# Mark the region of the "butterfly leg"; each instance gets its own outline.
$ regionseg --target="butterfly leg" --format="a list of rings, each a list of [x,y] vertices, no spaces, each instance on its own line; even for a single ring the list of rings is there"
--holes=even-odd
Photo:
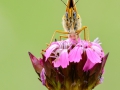
[[[50,42],[51,45],[51,41],[52,42],[54,37],[56,33],[67,34],[69,34],[69,32],[61,31],[60,30],[56,30],[53,34],[51,39]]]
[[[80,32],[84,30],[84,40],[88,40],[89,42],[89,32],[87,32],[88,30],[86,32],[86,28],[87,28],[85,25],[84,27],[80,28],[82,29],[76,30],[77,35],[78,33],[78,36]]]
[[[69,32],[62,31],[60,30],[56,30],[53,34],[49,44],[47,44],[47,47],[44,51],[43,49],[41,53],[46,52],[46,51],[52,42],[56,33],[67,34],[69,34]],[[64,36],[64,38],[65,38],[65,37]],[[66,38],[67,38],[67,37],[66,36]]]
[[[63,38],[68,38],[68,36],[66,36],[60,35],[60,40]]]

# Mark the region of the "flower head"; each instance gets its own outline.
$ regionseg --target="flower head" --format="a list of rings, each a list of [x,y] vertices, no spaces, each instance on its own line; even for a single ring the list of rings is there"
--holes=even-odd
[[[96,85],[101,83],[102,81],[103,83],[103,78],[102,76],[104,68],[108,55],[109,54],[104,55],[104,53],[97,37],[93,42],[82,40],[79,37],[77,40],[73,40],[69,39],[60,41],[52,42],[52,43],[47,49],[45,53],[46,54],[42,54],[42,59],[38,59],[34,57],[31,53],[29,53],[33,66],[35,70],[39,76],[41,82],[50,90],[92,90]]]

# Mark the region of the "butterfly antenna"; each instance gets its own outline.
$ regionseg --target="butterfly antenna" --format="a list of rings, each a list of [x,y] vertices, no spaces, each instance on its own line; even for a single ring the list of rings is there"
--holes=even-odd
[[[62,0],[61,1],[67,6],[65,2]]]
[[[78,2],[80,0],[77,0],[74,5],[75,6]]]

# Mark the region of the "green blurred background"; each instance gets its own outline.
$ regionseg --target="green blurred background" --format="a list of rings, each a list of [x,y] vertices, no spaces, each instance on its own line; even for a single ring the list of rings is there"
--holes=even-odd
[[[62,17],[65,12],[65,5],[59,0],[0,0],[0,90],[48,90],[38,81],[38,77],[33,68],[30,59],[28,55],[28,51],[32,52],[36,57],[40,57],[40,51],[46,47],[45,43],[49,42],[52,35],[55,30],[63,30],[61,22],[62,22]],[[98,37],[100,38],[105,53],[110,52],[110,56],[109,57],[106,65],[105,68],[106,71],[104,75],[104,80],[103,84],[100,85],[95,88],[95,90],[118,90],[120,89],[119,85],[120,75],[120,61],[119,48],[120,44],[119,40],[120,36],[120,0],[80,0],[77,4],[77,8],[82,18],[82,24],[88,26],[88,27],[90,31],[90,37],[91,41]],[[67,2],[67,0],[63,1]]]

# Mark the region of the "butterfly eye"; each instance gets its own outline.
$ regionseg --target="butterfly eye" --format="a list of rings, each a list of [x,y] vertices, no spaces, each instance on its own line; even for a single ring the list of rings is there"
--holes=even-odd
[[[73,12],[73,17],[75,20],[76,16],[76,12]]]
[[[68,12],[65,13],[66,18],[68,18]]]

